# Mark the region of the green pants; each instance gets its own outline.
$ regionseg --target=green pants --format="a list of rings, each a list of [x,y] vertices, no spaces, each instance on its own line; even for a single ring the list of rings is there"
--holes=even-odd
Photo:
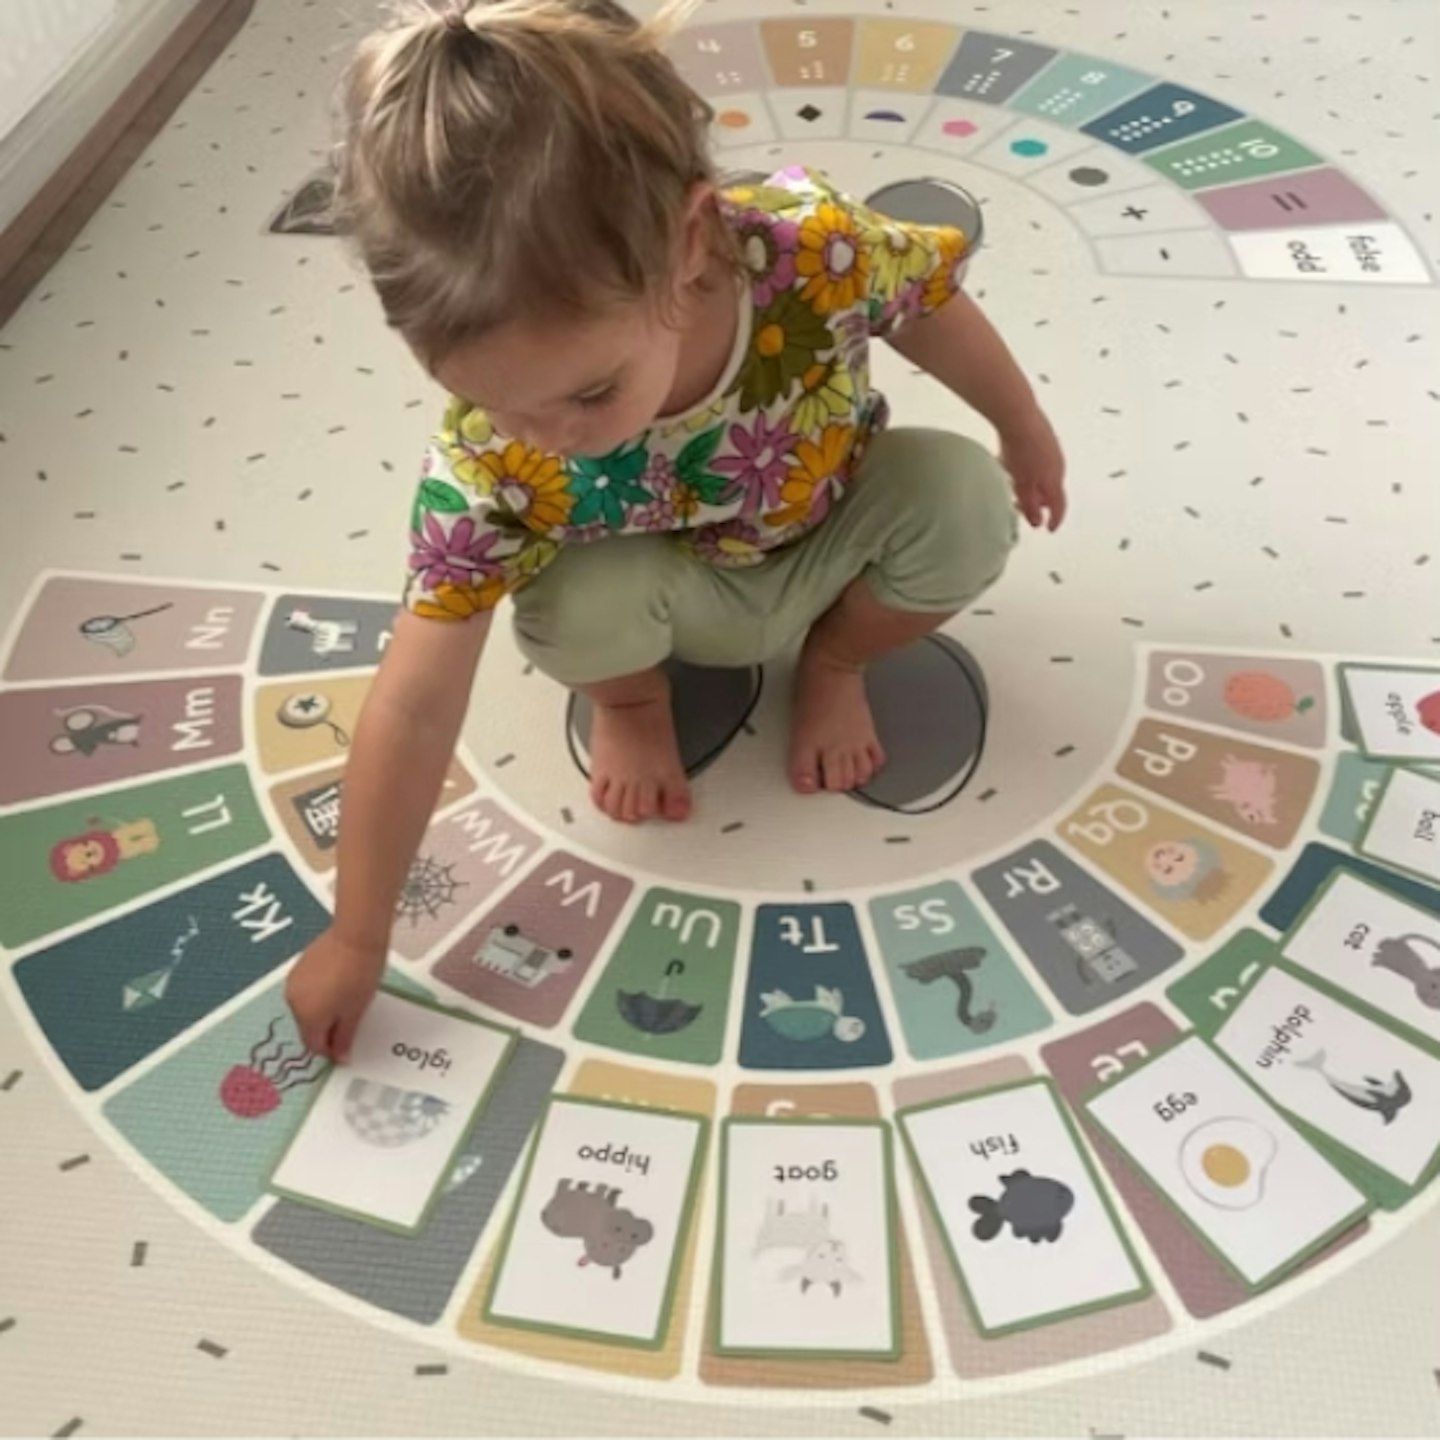
[[[908,612],[955,613],[970,604],[999,577],[1018,535],[1008,478],[993,456],[974,440],[939,430],[904,428],[884,431],[872,441],[848,491],[815,531],[748,568],[721,568],[684,551],[670,536],[624,536],[564,548],[537,578],[514,595],[516,636],[521,649],[537,668],[572,688],[643,671],[671,657],[705,666],[738,667],[766,661],[804,634],[861,574],[883,606]]]

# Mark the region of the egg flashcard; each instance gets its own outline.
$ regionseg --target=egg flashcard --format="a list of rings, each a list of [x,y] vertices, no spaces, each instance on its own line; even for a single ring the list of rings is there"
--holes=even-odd
[[[1299,1131],[1200,1037],[1192,1035],[1135,1069],[1086,1103],[1090,1114],[1252,1291],[1268,1286],[1362,1218],[1369,1208],[1368,1198],[1302,1137]]]
[[[1407,1186],[1419,1185],[1440,1159],[1440,1060],[1285,970],[1271,968],[1261,975],[1213,1039],[1216,1046],[1275,1103]]]
[[[1440,881],[1440,779],[1410,769],[1395,769],[1384,782],[1356,848],[1361,854],[1432,881]]]
[[[1440,917],[1368,882],[1349,870],[1335,869],[1281,943],[1283,956],[1291,963],[1435,1042],[1440,1044]]]
[[[900,1336],[890,1129],[884,1122],[859,1120],[782,1120],[734,1116],[725,1122],[721,1150],[721,1214],[716,1251],[715,1349],[719,1354],[892,1358],[899,1356]]]
[[[922,1191],[934,1215],[979,1331],[994,1336],[1139,1299],[1149,1292],[1148,1283],[1050,1080],[1037,1079],[972,1094],[952,1097],[903,1110],[896,1116]]]
[[[686,1235],[693,1216],[709,1121],[702,1115],[610,1103],[573,1094],[553,1097],[540,1126],[502,1244],[483,1312],[488,1323],[651,1349],[664,1348]]]
[[[422,1225],[517,1038],[514,1032],[383,989],[376,997],[357,1031],[350,1063],[332,1070],[302,1125],[271,1176],[271,1188],[291,1200],[333,1210],[391,1229],[414,1231]]]
[[[1440,761],[1440,669],[1394,668],[1364,665],[1340,666],[1347,711],[1359,737],[1361,749],[1372,758]]]

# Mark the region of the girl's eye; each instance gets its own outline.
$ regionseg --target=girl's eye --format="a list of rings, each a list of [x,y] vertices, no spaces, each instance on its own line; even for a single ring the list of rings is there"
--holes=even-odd
[[[585,408],[591,408],[603,406],[613,399],[616,393],[616,387],[612,385],[600,390],[587,393],[576,397],[576,403]]]

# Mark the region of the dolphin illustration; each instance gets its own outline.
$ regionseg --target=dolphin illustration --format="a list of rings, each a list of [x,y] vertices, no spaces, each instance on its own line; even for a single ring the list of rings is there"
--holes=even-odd
[[[1360,1108],[1378,1113],[1384,1124],[1389,1125],[1400,1111],[1410,1104],[1413,1096],[1410,1086],[1400,1071],[1395,1069],[1391,1081],[1383,1082],[1374,1076],[1365,1076],[1362,1083],[1336,1079],[1326,1068],[1327,1052],[1323,1048],[1308,1057],[1294,1061],[1298,1068],[1309,1069],[1320,1075],[1335,1093]]]

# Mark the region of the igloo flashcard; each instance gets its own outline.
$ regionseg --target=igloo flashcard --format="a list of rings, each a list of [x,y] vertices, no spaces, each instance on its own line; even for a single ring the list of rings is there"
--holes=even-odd
[[[1260,976],[1214,1037],[1215,1046],[1277,1105],[1408,1187],[1417,1187],[1440,1162],[1440,1060],[1283,969],[1271,968]]]
[[[721,1354],[896,1358],[900,1347],[896,1233],[890,1129],[884,1122],[857,1120],[776,1120],[757,1117],[731,1117],[722,1131],[721,1217],[716,1250],[715,1349]]]
[[[700,1115],[608,1103],[574,1095],[554,1096],[544,1116],[504,1239],[484,1310],[484,1318],[492,1324],[654,1349],[665,1344],[685,1237],[692,1222],[709,1121]]]
[[[271,1189],[293,1200],[340,1212],[390,1229],[417,1231],[453,1168],[453,1162],[517,1039],[514,1032],[383,989],[375,998],[356,1035],[350,1063],[332,1070],[299,1131],[271,1175]]]
[[[1361,749],[1370,757],[1399,760],[1440,761],[1440,669],[1343,665],[1341,670],[1347,713],[1358,735]]]
[[[1150,1288],[1074,1127],[1049,1080],[1037,1079],[902,1110],[897,1117],[925,1198],[935,1216],[980,1332],[995,1336],[1141,1298]]]
[[[1169,1203],[1173,1205],[1250,1291],[1268,1286],[1359,1221],[1370,1209],[1368,1198],[1307,1141],[1291,1123],[1199,1036],[1190,1036],[1137,1067],[1086,1102],[1088,1111]]]

